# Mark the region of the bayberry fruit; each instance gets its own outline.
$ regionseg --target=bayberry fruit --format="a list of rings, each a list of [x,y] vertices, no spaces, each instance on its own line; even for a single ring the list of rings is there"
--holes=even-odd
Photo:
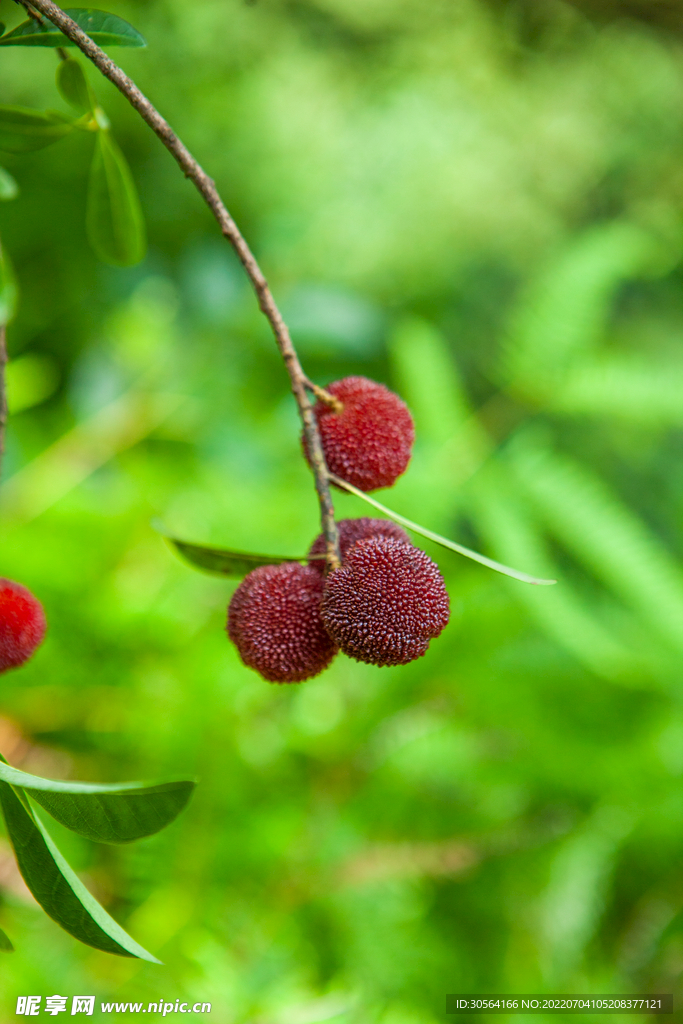
[[[382,385],[363,377],[348,377],[328,385],[327,390],[342,403],[342,411],[336,412],[321,400],[316,403],[314,410],[320,432],[323,450],[328,470],[363,491],[368,491],[391,486],[407,468],[415,435],[413,421],[409,410],[399,397]],[[307,454],[306,443],[304,438],[304,449]]]
[[[410,545],[410,539],[404,530],[394,522],[386,519],[374,519],[366,517],[355,519],[346,519],[337,522],[339,536],[340,550],[342,561],[353,545],[359,541],[378,536],[389,537]],[[312,556],[326,555],[326,545],[325,536],[321,533],[314,541],[308,553],[309,564],[319,572],[324,574],[326,562],[324,558],[313,558]]]
[[[0,578],[0,672],[22,665],[30,658],[43,639],[46,631],[46,621],[42,605],[32,593],[22,585],[4,578]]]
[[[360,661],[381,666],[405,664],[425,654],[431,639],[439,635],[449,620],[449,600],[443,579],[437,566],[423,551],[393,538],[380,537],[358,542],[350,549],[342,566],[326,577],[321,610],[322,619],[330,635],[344,653]]]
[[[299,682],[318,674],[328,666],[337,652],[337,647],[324,628],[320,615],[323,581],[320,574],[311,568],[294,563],[258,567],[246,576],[233,595],[228,610],[227,630],[245,665],[256,670],[268,681],[279,683]]]

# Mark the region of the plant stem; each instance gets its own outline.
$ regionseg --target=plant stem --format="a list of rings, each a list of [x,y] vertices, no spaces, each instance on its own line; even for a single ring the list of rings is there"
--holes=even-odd
[[[170,152],[184,173],[194,184],[218,223],[223,235],[234,248],[255,290],[259,306],[270,323],[278,347],[290,377],[291,385],[303,427],[309,459],[313,471],[320,507],[322,528],[325,536],[328,569],[334,569],[340,565],[339,541],[329,483],[329,478],[317,424],[307,392],[308,380],[305,376],[285,322],[274,300],[266,279],[249,247],[223,202],[213,181],[173,131],[170,126],[135,84],[53,0],[30,0],[31,6],[47,18],[84,53],[103,75],[117,87]]]

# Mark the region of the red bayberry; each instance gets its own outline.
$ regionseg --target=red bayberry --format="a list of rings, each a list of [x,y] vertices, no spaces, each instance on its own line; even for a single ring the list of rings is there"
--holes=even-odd
[[[287,563],[279,565],[262,566],[248,574],[234,593],[229,606],[227,628],[230,639],[234,642],[245,665],[256,670],[268,681],[280,683],[299,682],[318,674],[328,666],[337,652],[336,646],[324,628],[320,615],[323,581],[319,573],[296,563]]]
[[[414,439],[414,426],[410,412],[399,397],[382,385],[363,377],[348,377],[328,385],[327,390],[343,404],[342,411],[336,412],[321,400],[316,403],[314,411],[319,427],[325,460],[330,471],[363,491],[368,491],[391,486],[407,467]]]
[[[410,544],[410,539],[404,530],[394,522],[386,519],[374,519],[366,517],[355,519],[338,520],[337,525],[339,533],[340,551],[343,561],[350,548],[357,542],[379,536],[393,538],[404,543]],[[314,541],[308,553],[309,564],[319,572],[324,573],[326,563],[324,558],[313,558],[312,556],[326,555],[326,543],[324,534],[320,534]]]
[[[344,653],[360,661],[382,666],[407,663],[425,654],[431,638],[438,636],[449,620],[449,602],[443,579],[436,564],[420,549],[392,538],[379,537],[358,542],[349,551],[341,568],[329,574],[325,582],[321,613],[328,632]]]
[[[0,672],[21,665],[29,659],[42,641],[46,630],[46,621],[42,605],[29,590],[22,585],[4,578],[0,578]]]

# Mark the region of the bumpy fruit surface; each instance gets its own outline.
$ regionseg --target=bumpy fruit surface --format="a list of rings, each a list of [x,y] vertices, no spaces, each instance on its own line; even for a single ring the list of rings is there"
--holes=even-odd
[[[337,652],[337,647],[324,628],[320,615],[323,581],[319,572],[292,562],[280,565],[258,567],[245,578],[235,592],[229,605],[227,629],[230,639],[234,642],[245,665],[256,670],[268,681],[279,683],[299,682],[318,674],[329,665]]]
[[[449,602],[443,579],[436,564],[421,550],[395,539],[382,537],[358,542],[349,551],[341,568],[329,574],[325,582],[321,614],[328,632],[344,653],[360,661],[381,666],[405,664],[425,654],[431,639],[439,635],[449,620]]]
[[[46,630],[46,621],[42,605],[29,590],[22,585],[4,578],[0,578],[0,672],[19,666],[28,660],[42,641]]]
[[[377,536],[389,537],[410,545],[410,539],[402,528],[390,520],[363,517],[356,519],[349,519],[338,521],[337,525],[339,533],[340,551],[343,561],[352,546],[362,540],[370,539]],[[313,558],[313,556],[325,555],[326,551],[325,535],[321,533],[314,541],[308,553],[309,564],[323,575],[326,563],[324,558]]]
[[[315,404],[314,411],[319,427],[326,463],[331,472],[363,491],[368,491],[391,486],[407,467],[414,439],[414,426],[410,412],[399,397],[380,384],[362,377],[348,377],[328,385],[327,390],[343,404],[342,412],[335,412],[331,407],[320,401]]]

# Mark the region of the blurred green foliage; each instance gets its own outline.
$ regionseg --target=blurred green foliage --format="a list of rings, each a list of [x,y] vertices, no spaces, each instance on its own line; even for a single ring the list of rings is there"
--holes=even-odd
[[[0,233],[15,265],[22,300],[10,333],[10,425],[0,506],[1,572],[31,587],[46,605],[48,641],[25,668],[2,677],[0,747],[11,763],[38,774],[99,781],[198,774],[201,783],[187,811],[164,832],[129,849],[99,846],[54,827],[54,836],[100,900],[165,966],[120,960],[78,945],[27,900],[6,845],[0,847],[1,922],[18,950],[4,959],[0,1019],[12,1019],[17,994],[97,993],[98,999],[211,1001],[220,1024],[431,1024],[442,1020],[448,991],[680,991],[683,966],[683,549],[683,242],[683,28],[670,4],[415,0],[149,0],[115,5],[150,42],[146,51],[113,51],[213,176],[271,279],[310,375],[320,382],[356,372],[390,383],[415,411],[419,439],[410,471],[382,500],[405,515],[528,572],[559,577],[557,588],[526,588],[435,547],[452,599],[452,623],[423,659],[404,668],[378,670],[340,657],[325,675],[299,686],[275,688],[241,666],[222,629],[232,583],[197,575],[175,558],[149,524],[158,515],[175,535],[246,551],[304,552],[319,527],[285,372],[239,267],[191,186],[121,96],[87,69],[131,165],[147,221],[150,253],[139,266],[119,271],[95,262],[85,238],[84,210],[91,140],[74,134],[45,151],[5,158],[21,196],[1,209]],[[0,68],[3,103],[57,108],[54,52],[5,49]],[[366,515],[366,505],[340,494],[339,516]],[[6,1],[2,14],[12,27],[22,14]]]

